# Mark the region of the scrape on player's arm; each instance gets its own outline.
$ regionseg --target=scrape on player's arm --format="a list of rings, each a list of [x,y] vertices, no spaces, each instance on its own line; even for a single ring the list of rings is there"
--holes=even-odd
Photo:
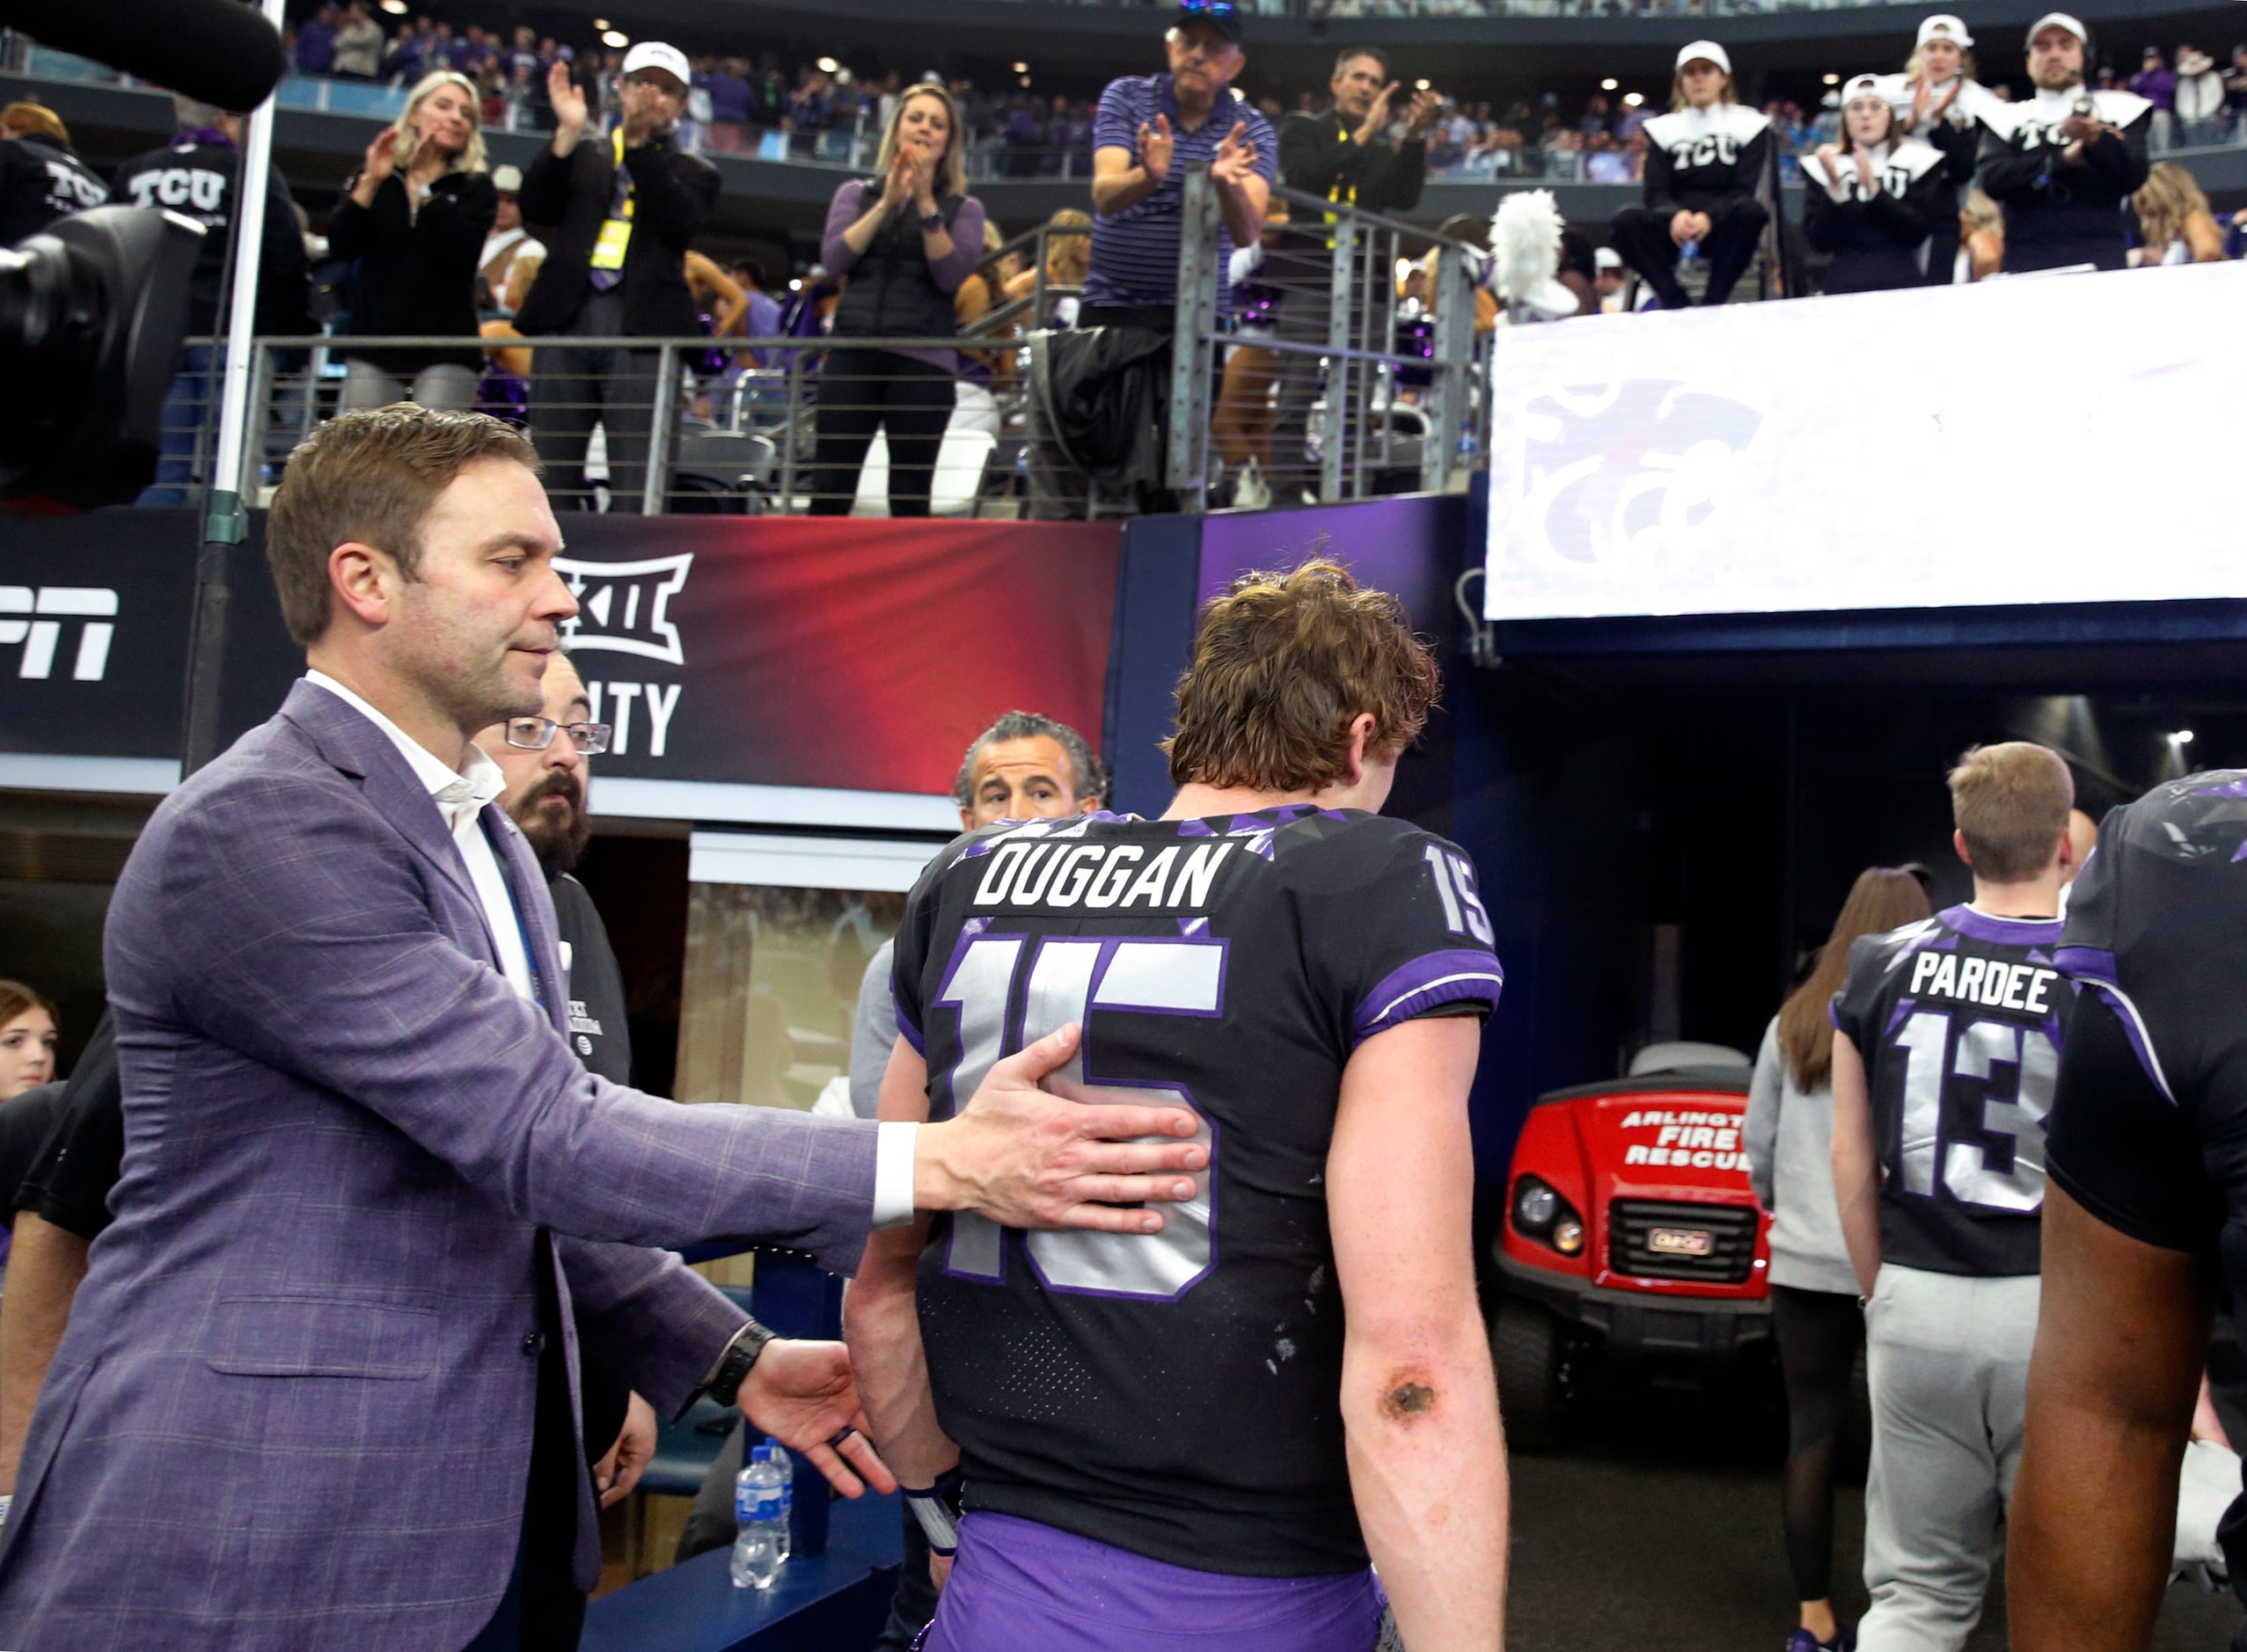
[[[1190,1109],[1133,1106],[1058,1106],[1037,1081],[1065,1063],[1075,1051],[1080,1030],[1072,1023],[995,1064],[959,1120],[980,1127],[1031,1114],[1039,1120],[1033,1138],[1069,1131],[1080,1137],[1076,1153],[1062,1153],[1036,1200],[1014,1212],[993,1213],[1003,1224],[1024,1228],[1087,1227],[1117,1232],[1152,1233],[1164,1225],[1160,1210],[1124,1208],[1133,1204],[1189,1200],[1198,1189],[1195,1177],[1167,1173],[1200,1171],[1206,1164],[1205,1150],[1190,1142],[1132,1143],[1130,1137],[1193,1136],[1200,1125]],[[927,1235],[926,1218],[872,1235],[845,1303],[845,1329],[862,1400],[886,1459],[909,1486],[927,1486],[954,1466],[959,1453],[935,1422],[915,1304],[915,1269]],[[886,1069],[878,1104],[880,1118],[919,1122],[928,1117],[927,1071],[924,1058],[901,1036]]]
[[[1409,1021],[1371,1037],[1352,1054],[1343,1075],[1327,1178],[1332,1236],[1347,1319],[1341,1400],[1352,1492],[1366,1544],[1411,1652],[1484,1652],[1501,1644],[1509,1492],[1495,1380],[1476,1297],[1470,1232],[1473,1166],[1466,1105],[1482,1028],[1479,1017],[1435,1015]]]

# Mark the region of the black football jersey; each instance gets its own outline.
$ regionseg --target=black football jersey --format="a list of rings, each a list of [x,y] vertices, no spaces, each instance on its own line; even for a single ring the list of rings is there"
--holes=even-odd
[[[1833,1001],[1832,1019],[1863,1057],[1884,1177],[1879,1204],[1883,1261],[1930,1271],[1985,1277],[2038,1273],[2046,1166],[2045,1136],[2074,990],[2055,962],[2060,921],[1994,917],[1960,904],[1922,922],[1854,943],[1846,985]]]
[[[984,828],[939,856],[910,898],[897,942],[894,983],[900,1028],[926,1056],[932,1117],[949,1117],[1002,1056],[1072,1021],[1086,1028],[1079,1054],[1046,1087],[1080,1100],[1189,1104],[1212,1159],[1196,1202],[1169,1207],[1160,1234],[1021,1233],[969,1213],[935,1221],[919,1271],[919,1318],[939,1419],[962,1450],[968,1508],[1009,1513],[1199,1571],[1276,1576],[1338,1573],[1366,1564],[1346,1469],[1339,1403],[1343,1321],[1323,1184],[1343,1068],[1358,1044],[1403,1020],[1431,1013],[1488,1012],[1502,979],[1470,859],[1454,845],[1407,823],[1369,814],[1292,806],[1214,820],[1151,822],[1105,815]]]
[[[2113,1025],[2109,1059],[2094,1049],[2066,1063],[2053,1133],[2053,1174],[2096,1216],[2148,1243],[2222,1257],[2236,1298],[2247,1302],[2247,1018],[2240,1008],[2247,999],[2247,770],[2208,772],[2167,783],[2106,817],[2096,850],[2072,891],[2060,965],[2087,990],[2084,1019]]]

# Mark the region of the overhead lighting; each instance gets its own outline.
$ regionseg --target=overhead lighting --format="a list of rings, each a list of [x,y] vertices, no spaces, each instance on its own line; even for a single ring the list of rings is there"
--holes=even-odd
[[[1641,106],[1644,101],[1643,94],[1634,91],[1625,95],[1622,100],[1626,107],[1636,108]]]
[[[1603,78],[1600,84],[1600,89],[1605,91],[1614,91],[1618,89],[1619,82],[1614,77]]]
[[[1032,83],[1029,76],[1026,74],[1019,77],[1019,85],[1026,90],[1030,87]]]
[[[1028,73],[1028,64],[1025,62],[1017,62],[1013,64],[1013,71],[1018,75]]]
[[[1836,73],[1828,73],[1823,77],[1823,84],[1829,86],[1838,85],[1841,77]]]
[[[604,44],[611,48],[620,49],[629,45],[629,38],[622,30],[610,29],[603,33],[601,37]]]
[[[606,32],[611,26],[608,19],[595,18],[593,22],[594,28],[599,32]]]
[[[2195,738],[2194,731],[2188,728],[2176,731],[2170,735],[2170,741],[2180,746],[2191,743]]]
[[[380,0],[380,7],[385,13],[402,16],[406,14],[408,7],[405,0]]]
[[[1415,85],[1416,91],[1425,91],[1431,89],[1431,82],[1425,78],[1422,78],[1416,81]]]
[[[839,65],[838,61],[831,56],[823,56],[816,60],[816,66],[820,71],[831,75],[838,71]]]

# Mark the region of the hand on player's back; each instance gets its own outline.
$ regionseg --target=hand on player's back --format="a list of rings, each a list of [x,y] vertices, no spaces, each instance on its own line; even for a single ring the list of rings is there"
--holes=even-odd
[[[1038,1080],[1066,1062],[1077,1049],[1079,1028],[1072,1024],[996,1064],[967,1106],[949,1122],[921,1127],[916,1146],[916,1208],[922,1210],[974,1210],[1006,1226],[1031,1229],[1078,1227],[1126,1233],[1154,1233],[1164,1224],[1160,1211],[1124,1208],[1145,1202],[1182,1202],[1196,1196],[1196,1181],[1174,1173],[1204,1169],[1206,1151],[1191,1140],[1200,1123],[1189,1108],[1141,1106],[1088,1106],[1056,1097],[1039,1088]]]

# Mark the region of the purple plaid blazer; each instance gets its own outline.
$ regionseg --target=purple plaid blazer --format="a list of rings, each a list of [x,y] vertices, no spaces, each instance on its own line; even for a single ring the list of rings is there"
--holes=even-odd
[[[536,1233],[551,1232],[575,1393],[574,1301],[594,1342],[662,1412],[682,1406],[743,1319],[728,1300],[655,1246],[738,1234],[803,1247],[834,1271],[853,1268],[871,1221],[876,1127],[764,1108],[678,1105],[613,1085],[583,1071],[561,1035],[566,996],[546,885],[517,830],[495,805],[486,813],[518,900],[546,1006],[524,1001],[503,981],[481,909],[439,810],[383,732],[333,694],[300,682],[281,711],[159,807],[119,881],[104,944],[124,1086],[124,1172],[35,1414],[0,1553],[0,1645],[17,1652],[111,1648],[436,1649],[465,1645],[496,1609],[516,1551],[532,1436],[537,1364]],[[581,1481],[576,1575],[589,1589],[600,1565],[590,1493]]]

